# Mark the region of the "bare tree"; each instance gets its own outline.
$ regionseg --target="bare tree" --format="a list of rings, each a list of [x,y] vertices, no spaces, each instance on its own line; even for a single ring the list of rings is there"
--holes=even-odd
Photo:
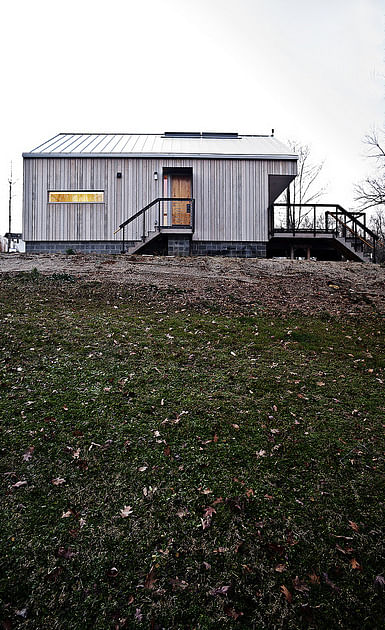
[[[385,208],[377,208],[370,218],[369,222],[369,226],[378,237],[378,240],[376,246],[376,257],[377,261],[381,263],[385,262]]]
[[[373,176],[369,176],[361,183],[355,187],[355,199],[359,204],[361,209],[365,210],[373,207],[385,205],[385,139],[380,136],[385,136],[385,132],[378,133],[374,132],[364,138],[364,142],[369,146],[369,157],[373,159],[376,163],[376,171]]]
[[[298,173],[296,177],[278,201],[282,203],[299,204],[300,207],[295,208],[289,207],[289,222],[297,229],[301,227],[305,228],[309,226],[311,222],[309,216],[312,210],[301,206],[305,204],[314,204],[318,202],[326,191],[326,187],[321,185],[319,180],[324,165],[324,161],[317,163],[313,162],[311,156],[311,149],[309,145],[289,140],[288,144],[293,153],[298,154]]]

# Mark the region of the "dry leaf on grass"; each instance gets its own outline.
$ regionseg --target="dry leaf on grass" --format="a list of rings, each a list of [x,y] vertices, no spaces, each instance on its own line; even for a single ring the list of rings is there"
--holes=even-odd
[[[281,573],[285,571],[286,569],[286,565],[284,564],[279,564],[275,567],[275,571]]]
[[[291,603],[292,601],[292,595],[285,585],[281,585],[280,589],[281,591],[284,595],[288,603]]]
[[[362,570],[362,567],[355,558],[352,558],[350,562],[352,569],[361,570]]]
[[[30,446],[25,452],[22,457],[23,461],[30,461],[34,452],[35,448],[34,446]]]
[[[23,486],[27,485],[27,481],[23,480],[25,481],[20,481],[15,483],[15,484],[12,485],[12,488],[19,488]]]
[[[133,508],[132,510],[131,506],[123,506],[125,507],[121,510],[120,511],[120,515],[122,518],[126,518],[127,517],[133,513]]]
[[[63,478],[58,478],[60,477],[53,479],[52,478],[52,483],[57,486],[62,485],[67,481]]]
[[[155,586],[155,582],[157,581],[155,578],[155,566],[153,565],[150,570],[148,574],[146,576],[144,584],[144,587],[148,589],[153,589]]]

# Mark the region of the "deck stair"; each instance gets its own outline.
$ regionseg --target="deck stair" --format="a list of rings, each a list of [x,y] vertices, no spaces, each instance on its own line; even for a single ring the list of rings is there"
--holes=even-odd
[[[276,243],[289,243],[292,248],[299,246],[303,248],[322,250],[322,243],[325,247],[337,249],[346,259],[364,262],[376,262],[376,248],[378,236],[366,226],[366,218],[365,213],[347,211],[339,205],[323,204],[276,204],[270,207],[269,221],[270,227],[270,237]]]

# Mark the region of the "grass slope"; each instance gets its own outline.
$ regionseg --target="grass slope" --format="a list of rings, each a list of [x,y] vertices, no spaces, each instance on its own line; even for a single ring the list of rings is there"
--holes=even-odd
[[[2,568],[0,578],[3,628],[75,629],[174,628],[383,628],[385,604],[384,525],[384,380],[383,323],[374,315],[369,319],[305,318],[298,312],[283,317],[235,304],[233,308],[207,303],[192,307],[185,304],[182,295],[153,288],[128,289],[78,281],[64,274],[46,277],[35,272],[3,277],[0,402],[3,488],[1,540]]]

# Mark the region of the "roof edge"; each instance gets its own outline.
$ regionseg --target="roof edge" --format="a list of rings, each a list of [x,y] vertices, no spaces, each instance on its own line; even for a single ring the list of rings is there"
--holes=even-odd
[[[155,158],[172,159],[177,158],[200,159],[221,159],[276,160],[298,160],[298,155],[294,154],[237,154],[181,153],[90,153],[34,153],[29,152],[21,154],[23,158],[45,159],[54,158],[68,159],[79,158],[112,158],[116,159],[127,158]]]

